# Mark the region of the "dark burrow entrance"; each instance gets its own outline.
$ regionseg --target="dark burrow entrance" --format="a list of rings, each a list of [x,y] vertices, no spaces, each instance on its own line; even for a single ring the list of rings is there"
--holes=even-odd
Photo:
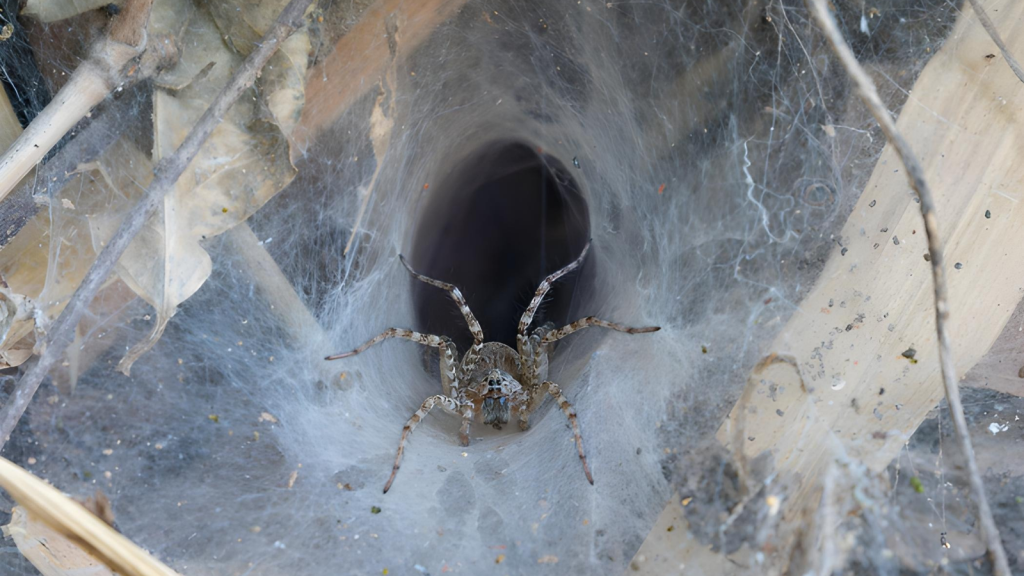
[[[487,144],[458,163],[442,181],[418,222],[411,254],[411,264],[422,273],[458,286],[481,325],[486,339],[514,346],[518,322],[542,278],[575,260],[591,235],[588,206],[569,169],[557,159],[521,142],[500,141]],[[453,338],[462,354],[473,341],[457,308],[444,291],[413,281],[412,296],[420,330]],[[534,322],[532,328],[549,321],[560,326],[576,318],[569,319],[590,298],[596,269],[593,248],[582,268],[562,278],[549,293]]]

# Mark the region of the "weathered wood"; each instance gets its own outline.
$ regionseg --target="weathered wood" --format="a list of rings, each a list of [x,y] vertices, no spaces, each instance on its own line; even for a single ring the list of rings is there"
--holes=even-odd
[[[390,62],[410,54],[433,33],[437,26],[450,18],[465,4],[467,0],[380,0],[370,7],[355,26],[337,41],[331,54],[311,69],[308,75],[305,95],[306,99],[301,119],[292,134],[292,163],[304,154],[320,130],[330,126],[360,97],[371,89],[377,88]],[[389,25],[394,34],[388,36]]]
[[[739,409],[746,410],[743,453],[750,457],[770,450],[777,473],[801,477],[800,488],[783,507],[783,514],[800,508],[801,499],[816,497],[821,476],[839,452],[864,463],[871,472],[884,470],[943,395],[926,240],[919,208],[894,151],[887,145],[843,230],[837,245],[816,284],[768,351],[794,356],[800,369],[780,363],[760,378],[748,404],[736,407],[717,435],[722,444],[730,445]],[[966,374],[991,348],[1024,295],[1024,250],[1024,170],[1019,161],[1024,153],[1024,142],[1019,137],[1024,121],[1019,114],[1024,98],[1018,79],[1000,59],[986,57],[995,51],[992,41],[967,7],[950,38],[922,72],[896,124],[924,164],[926,176],[936,196],[938,218],[949,264],[950,326],[958,376]],[[989,7],[1000,14],[1000,29],[1013,52],[1024,53],[1024,4],[1005,0]],[[646,542],[639,552],[649,557],[657,554]]]

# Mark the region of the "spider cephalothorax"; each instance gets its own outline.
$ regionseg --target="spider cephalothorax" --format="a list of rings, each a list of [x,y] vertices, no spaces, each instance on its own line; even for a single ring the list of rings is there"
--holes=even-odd
[[[455,344],[448,337],[431,335],[404,329],[391,328],[352,351],[326,357],[331,360],[352,356],[383,340],[395,337],[407,339],[425,345],[437,347],[440,352],[442,395],[429,396],[404,426],[392,472],[384,488],[385,494],[389,490],[400,467],[406,441],[415,427],[434,406],[438,405],[461,416],[460,443],[468,447],[470,423],[475,419],[486,425],[500,426],[509,422],[512,417],[518,418],[520,429],[527,430],[529,414],[536,409],[546,394],[551,395],[569,420],[578,452],[588,481],[593,485],[593,479],[584,453],[575,411],[563,395],[558,385],[547,380],[547,349],[550,344],[583,328],[597,326],[633,334],[658,331],[659,327],[632,328],[591,317],[586,317],[556,330],[550,325],[541,326],[528,336],[527,331],[541,302],[555,281],[581,264],[589,249],[589,241],[578,258],[542,281],[519,323],[516,350],[500,342],[484,342],[482,330],[458,289],[452,285],[418,274],[400,257],[402,263],[416,279],[446,290],[459,307],[474,338],[474,343],[459,362]]]
[[[502,425],[508,423],[511,415],[512,406],[520,404],[526,398],[521,385],[511,374],[496,368],[487,371],[483,379],[467,390],[466,397],[474,406],[474,411],[483,414],[482,423],[486,425]]]

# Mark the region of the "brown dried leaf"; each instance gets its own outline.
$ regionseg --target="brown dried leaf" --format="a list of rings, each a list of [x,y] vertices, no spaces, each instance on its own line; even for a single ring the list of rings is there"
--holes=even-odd
[[[215,0],[202,2],[209,11],[223,35],[236,52],[246,56],[254,50],[256,44],[270,28],[286,4],[288,0],[234,0],[230,1]]]
[[[12,511],[12,517],[9,525],[3,527],[3,534],[12,539],[20,552],[44,576],[113,576],[114,572],[109,568],[65,536],[54,530],[20,506],[15,506]]]
[[[0,150],[6,150],[17,138],[23,131],[22,127],[11,104],[5,91],[0,91]]]
[[[200,245],[200,240],[220,234],[244,221],[294,178],[296,170],[290,165],[286,139],[278,128],[269,123],[256,121],[258,110],[252,99],[242,98],[228,112],[163,202],[161,213],[145,227],[119,262],[118,269],[122,279],[157,311],[150,335],[127,352],[118,369],[127,374],[133,362],[153,346],[180,304],[202,286],[212,270],[211,258]],[[182,87],[173,93],[159,88],[154,91],[154,163],[174,152],[241,62],[241,58],[227,47],[206,12],[196,11],[182,41],[186,49],[181,62],[199,72],[164,78],[165,83],[173,78]],[[281,66],[283,76],[277,85],[294,100],[301,97],[301,83],[296,89],[296,77],[304,76],[286,58]],[[95,237],[110,238],[120,219],[97,217],[92,218]],[[300,63],[299,53],[308,49],[308,41],[292,43],[291,54]],[[298,117],[298,113],[281,105],[282,113]]]
[[[36,342],[35,333],[37,321],[44,330],[48,319],[53,319],[62,311],[68,299],[81,282],[96,254],[88,242],[63,242],[56,246],[51,246],[51,238],[87,238],[88,225],[85,219],[60,205],[56,205],[47,210],[41,210],[0,252],[0,276],[7,282],[11,294],[21,295],[38,304],[30,320],[21,318],[10,326],[0,348],[0,361],[9,365],[18,365],[30,357]]]
[[[274,122],[285,137],[289,137],[300,120],[305,101],[305,84],[311,47],[308,29],[304,28],[285,40],[278,51],[270,60],[259,81],[260,92]]]
[[[300,119],[305,100],[305,83],[311,49],[308,27],[298,30],[282,43],[278,51],[268,62],[257,81],[259,92],[273,122],[285,137],[290,136]],[[263,2],[248,0],[236,0],[229,2],[208,2],[207,7],[223,38],[242,56],[248,55],[273,23],[277,15],[288,0],[274,0]]]
[[[238,60],[237,56],[228,50],[215,24],[205,12],[197,10],[192,3],[186,0],[155,0],[148,28],[150,36],[166,35],[181,39],[182,53],[177,65],[161,72],[155,80],[157,86],[171,90],[182,90],[195,81],[210,81],[211,85],[221,86],[226,82]]]
[[[34,340],[26,340],[26,336],[32,334],[35,324],[34,317],[37,307],[31,299],[12,291],[8,288],[0,285],[0,368],[5,368],[17,366],[26,361],[32,354]]]
[[[126,576],[178,576],[175,572],[115,530],[81,504],[64,495],[57,489],[20,467],[0,456],[0,486],[33,518],[51,528],[55,536],[63,536],[115,571]],[[56,570],[45,574],[78,575],[83,572],[67,571],[59,563]],[[47,539],[43,542],[47,552],[52,551],[49,542],[57,542],[59,538]],[[55,556],[63,561],[71,552]],[[14,538],[14,531],[8,531]],[[96,573],[84,572],[91,576]],[[42,557],[50,560],[49,555]]]
[[[344,249],[343,253],[348,254],[360,227],[375,188],[376,181],[382,168],[385,155],[389,145],[394,123],[395,108],[393,98],[389,98],[388,94],[394,85],[394,67],[392,66],[385,78],[381,80],[375,104],[370,117],[370,137],[376,161],[376,167],[371,177],[369,185],[363,195],[363,199],[356,217],[355,224]],[[386,99],[389,112],[385,113],[383,104]],[[389,89],[385,91],[385,80]]]

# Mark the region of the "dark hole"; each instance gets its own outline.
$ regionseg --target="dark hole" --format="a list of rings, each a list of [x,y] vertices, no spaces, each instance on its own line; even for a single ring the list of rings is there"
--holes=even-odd
[[[542,279],[577,258],[590,235],[589,213],[584,197],[569,172],[559,160],[522,143],[505,141],[488,144],[458,163],[434,193],[419,221],[411,254],[411,264],[423,274],[454,284],[461,290],[482,327],[486,341],[500,341],[514,348],[519,319]],[[452,337],[462,353],[473,341],[455,303],[441,290],[415,281],[412,294],[419,324],[424,332]],[[593,249],[582,267],[555,283],[530,328],[550,322],[559,326],[566,324],[575,305],[587,299],[585,288],[595,272]]]

